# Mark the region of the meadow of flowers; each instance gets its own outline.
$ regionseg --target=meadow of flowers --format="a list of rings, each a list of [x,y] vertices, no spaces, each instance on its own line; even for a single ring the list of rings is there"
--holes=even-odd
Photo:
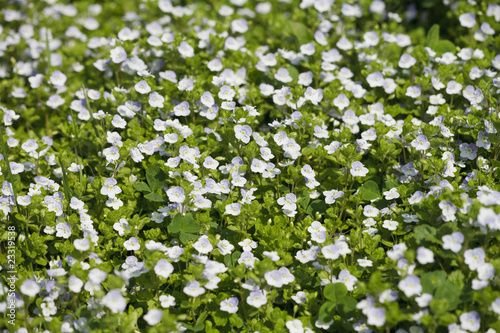
[[[500,333],[500,23],[500,4],[493,0],[394,0],[213,0],[209,1],[139,0],[106,1],[99,4],[86,0],[3,0],[0,9],[0,314],[0,332],[291,332],[475,332]]]

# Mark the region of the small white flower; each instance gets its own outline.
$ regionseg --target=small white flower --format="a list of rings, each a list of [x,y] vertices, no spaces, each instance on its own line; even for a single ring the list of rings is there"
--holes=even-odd
[[[34,280],[30,279],[25,279],[20,288],[21,293],[28,296],[33,297],[40,292],[40,286]]]

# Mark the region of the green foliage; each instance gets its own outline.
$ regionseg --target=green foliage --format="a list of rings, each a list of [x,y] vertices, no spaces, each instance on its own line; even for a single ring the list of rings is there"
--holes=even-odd
[[[379,188],[377,183],[371,180],[370,180],[366,182],[360,187],[360,190],[361,196],[363,200],[367,200],[369,201],[377,199],[380,197],[380,193]]]
[[[199,237],[195,234],[201,230],[201,226],[195,221],[191,213],[189,213],[184,216],[181,214],[177,214],[172,220],[168,227],[168,230],[170,233],[179,234],[179,237],[182,243],[185,244],[194,239],[196,239]]]
[[[16,296],[16,317],[11,323],[7,307],[0,328],[15,332],[238,332],[365,331],[447,332],[454,323],[466,331],[463,316],[477,311],[481,332],[499,331],[500,211],[499,207],[500,175],[499,61],[500,29],[494,2],[450,1],[385,1],[385,9],[374,1],[163,1],[77,1],[3,1],[0,28],[0,219],[1,307],[5,307]],[[184,195],[172,198],[168,189],[182,189]],[[414,277],[412,287],[400,282]]]

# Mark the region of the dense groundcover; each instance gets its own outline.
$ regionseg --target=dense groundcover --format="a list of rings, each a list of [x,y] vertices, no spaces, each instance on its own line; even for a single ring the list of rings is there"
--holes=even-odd
[[[500,332],[500,142],[500,6],[493,1],[403,1],[285,0],[277,1],[223,0],[219,1],[129,0],[104,2],[43,0],[4,0],[0,9],[0,178],[1,186],[0,209],[0,330],[11,332],[399,332]]]

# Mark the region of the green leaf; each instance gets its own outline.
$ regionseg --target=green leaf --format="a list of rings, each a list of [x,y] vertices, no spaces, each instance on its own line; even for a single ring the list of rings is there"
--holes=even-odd
[[[427,241],[436,243],[440,244],[441,242],[437,237],[437,231],[435,228],[428,225],[420,225],[414,228],[414,237],[416,241],[420,244],[423,241]]]
[[[377,183],[371,180],[370,180],[366,182],[365,182],[360,189],[360,192],[363,200],[373,200],[378,198],[381,196],[380,193]]]
[[[330,322],[333,317],[335,313],[336,305],[334,302],[328,301],[322,305],[319,311],[319,318],[322,322],[326,323]]]
[[[434,299],[439,300],[446,300],[448,304],[448,311],[454,310],[460,303],[460,296],[461,292],[459,287],[453,283],[449,282],[444,283],[437,288],[436,293]]]
[[[216,312],[214,311],[211,316],[216,326],[225,326],[228,320],[229,315],[223,312]]]
[[[189,213],[184,216],[182,214],[178,214],[174,217],[172,221],[168,227],[168,231],[172,233],[177,233],[181,232],[190,233],[196,233],[200,231],[201,227],[194,219],[191,213]]]
[[[455,285],[461,290],[463,289],[465,285],[464,281],[465,277],[463,273],[459,270],[455,270],[449,274],[447,280],[454,284]]]
[[[227,266],[225,267],[231,268],[233,267],[231,258],[231,254],[230,256],[229,254],[224,256],[224,264]]]
[[[387,180],[386,182],[385,180],[385,184],[384,186],[386,190],[389,190],[395,187],[398,187],[398,184],[395,182],[391,180]]]
[[[192,331],[196,331],[194,332],[200,331],[204,329],[204,325],[203,323],[198,325],[193,326],[185,323],[184,322],[183,326]]]
[[[310,30],[307,26],[302,23],[293,21],[287,21],[284,28],[285,31],[294,35],[299,43],[300,44],[306,44],[309,40],[313,39],[311,35]]]
[[[439,54],[443,54],[447,52],[454,52],[456,48],[454,44],[451,41],[447,40],[439,40],[439,42],[434,46],[433,50]]]
[[[440,40],[440,34],[439,32],[440,28],[438,24],[434,24],[429,31],[426,38],[426,46],[430,47],[433,50],[439,55],[448,52],[454,52],[456,48],[452,42],[448,40]]]
[[[121,324],[125,327],[134,327],[138,324],[137,323],[138,318],[142,315],[143,311],[143,309],[139,307],[140,308],[134,309],[133,305],[132,307],[131,305],[128,312],[128,315],[122,317],[121,316],[122,320]]]
[[[241,252],[239,251],[234,251],[231,256],[232,260],[233,267],[234,265],[235,267],[238,263],[238,261],[241,255]]]
[[[70,192],[68,184],[68,179],[66,174],[65,167],[63,163],[59,157],[59,164],[60,162],[63,178],[64,186],[66,198],[64,199],[69,200],[70,200],[71,196],[70,197]]]
[[[146,170],[146,175],[147,181],[151,189],[151,191],[154,191],[159,188],[165,183],[166,177],[165,173],[158,167],[151,167]]]
[[[312,216],[315,216],[316,212],[318,212],[322,214],[326,212],[327,206],[324,200],[316,200],[312,202],[311,202],[309,206],[306,211],[306,213]]]
[[[203,323],[207,317],[208,315],[208,313],[206,312],[204,312],[197,318],[196,325],[197,326]]]
[[[346,296],[341,299],[337,302],[338,306],[337,307],[339,312],[342,316],[346,316],[355,311],[357,304],[358,303],[356,299],[350,296]]]
[[[159,202],[163,202],[164,200],[164,199],[160,194],[154,193],[149,193],[144,196],[147,199],[151,201]]]
[[[298,201],[298,203],[303,209],[307,209],[308,206],[310,202],[310,198],[309,193],[308,191],[304,191],[303,190],[302,195]]]
[[[153,120],[152,120],[148,118],[140,112],[136,112],[136,114],[151,126],[154,126],[154,124]]]
[[[134,190],[135,189],[139,191],[144,191],[151,192],[151,190],[149,186],[144,182],[140,181],[137,181],[133,183]]]
[[[43,266],[47,265],[47,261],[42,257],[39,257],[36,259],[36,263],[42,266]]]
[[[338,302],[345,296],[346,296],[348,291],[344,283],[333,283],[327,285],[324,290],[324,294],[325,298],[334,302]]]
[[[172,220],[168,227],[168,231],[171,233],[178,233],[181,231],[182,221],[183,217],[182,214],[177,214]]]
[[[181,232],[179,238],[183,244],[187,244],[188,243],[192,240],[196,239],[200,236],[188,233]]]
[[[426,39],[426,46],[428,46],[432,48],[438,43],[440,34],[440,28],[438,24],[434,24],[428,32]]]
[[[150,291],[146,290],[141,290],[137,292],[137,299],[140,301],[146,302],[147,301],[153,297]]]
[[[297,82],[299,74],[298,70],[293,66],[289,66],[285,68],[288,70],[290,76],[292,77],[293,81],[293,82]]]
[[[443,271],[434,271],[432,272],[424,273],[421,277],[421,283],[423,290],[424,293],[427,293],[432,294],[434,290],[435,290],[446,281],[446,273]]]

